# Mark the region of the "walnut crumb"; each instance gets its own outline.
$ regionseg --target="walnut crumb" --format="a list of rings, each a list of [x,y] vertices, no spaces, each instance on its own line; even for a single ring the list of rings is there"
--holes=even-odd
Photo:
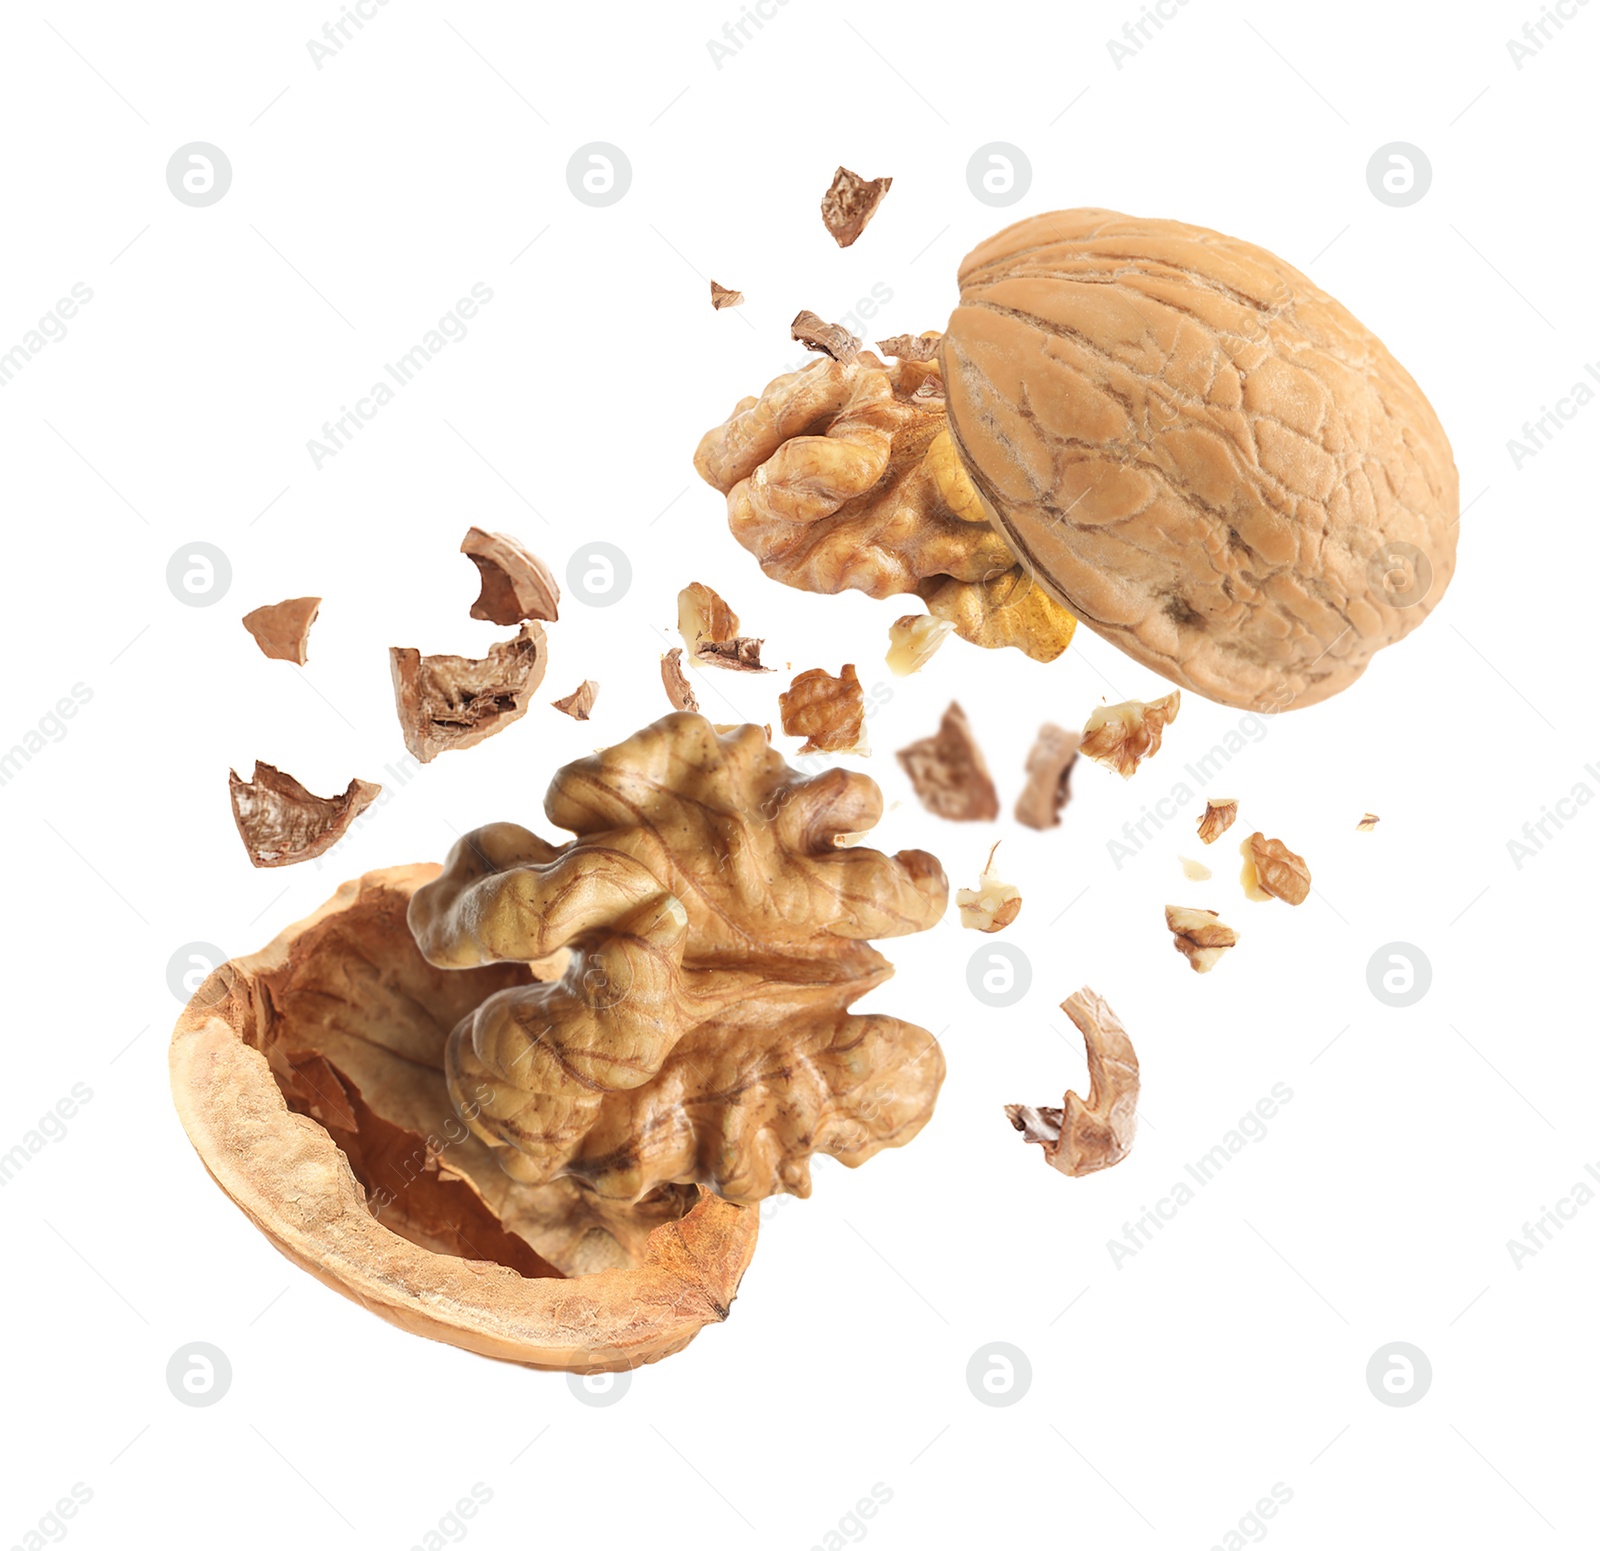
[[[853,664],[844,664],[837,678],[818,668],[804,670],[796,675],[789,690],[779,695],[781,724],[785,735],[806,737],[800,752],[830,752],[866,755],[868,751],[864,726],[866,702]]]
[[[1059,826],[1061,810],[1071,798],[1070,779],[1080,748],[1080,735],[1046,722],[1042,725],[1026,763],[1026,784],[1016,803],[1014,813],[1018,822],[1039,830]]]
[[[1204,813],[1198,819],[1198,836],[1204,844],[1210,845],[1236,821],[1239,803],[1234,799],[1208,800]]]
[[[1205,881],[1211,879],[1213,875],[1211,869],[1203,863],[1184,857],[1179,857],[1180,864],[1186,878],[1192,881]]]
[[[944,715],[937,733],[897,751],[897,757],[925,808],[939,816],[956,821],[991,820],[999,816],[998,798],[986,762],[974,738],[962,708],[953,700]]]
[[[812,311],[802,310],[791,323],[791,338],[801,343],[809,350],[824,354],[842,364],[849,365],[861,351],[862,342],[841,325],[828,323]]]
[[[899,677],[909,676],[925,666],[955,627],[953,623],[928,614],[911,614],[898,619],[889,627],[890,647],[885,660],[892,673]]]
[[[1141,763],[1159,750],[1165,727],[1175,720],[1180,706],[1181,692],[1176,690],[1160,699],[1149,703],[1134,701],[1096,708],[1085,725],[1079,751],[1128,779]]]
[[[1356,826],[1358,832],[1372,832],[1380,821],[1378,815],[1366,812]]]
[[[977,889],[958,889],[956,897],[962,927],[988,933],[998,932],[1015,920],[1020,912],[1022,901],[1021,891],[1013,885],[1001,882],[993,870],[994,858],[1000,842],[996,840],[983,867]]]
[[[858,239],[891,187],[892,178],[886,177],[868,180],[840,165],[821,201],[822,220],[830,234],[841,248],[848,247]]]
[[[937,358],[942,335],[936,331],[929,331],[920,335],[900,334],[877,342],[877,349],[884,355],[915,363],[931,362]]]
[[[683,670],[682,662],[683,650],[680,646],[662,655],[660,669],[663,684],[670,702],[676,710],[695,712],[699,710],[697,698]]]
[[[743,305],[745,298],[741,291],[724,287],[713,279],[710,282],[711,301],[714,309],[719,310]]]
[[[1291,905],[1301,904],[1309,896],[1311,877],[1304,858],[1289,850],[1280,839],[1267,839],[1261,831],[1255,831],[1239,847],[1244,860],[1240,881],[1248,898],[1259,902],[1276,897]]]
[[[554,707],[577,720],[588,720],[596,700],[599,686],[597,682],[585,679],[572,694],[550,702]]]
[[[1237,933],[1221,921],[1215,911],[1169,905],[1165,909],[1166,924],[1174,939],[1174,946],[1187,957],[1193,970],[1199,973],[1209,973],[1225,952],[1237,944]]]

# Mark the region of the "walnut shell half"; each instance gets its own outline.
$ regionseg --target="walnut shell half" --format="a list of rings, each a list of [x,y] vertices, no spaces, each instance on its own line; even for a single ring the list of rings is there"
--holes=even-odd
[[[440,870],[424,864],[368,873],[254,955],[225,964],[206,980],[179,1019],[168,1053],[172,1092],[183,1125],[212,1178],[282,1253],[319,1280],[401,1328],[478,1353],[540,1368],[593,1372],[630,1368],[679,1351],[707,1324],[724,1320],[754,1250],[759,1214],[700,1191],[670,1187],[636,1206],[601,1201],[571,1179],[530,1186],[509,1179],[451,1106],[444,1075],[445,1045],[452,1026],[491,994],[560,972],[564,962],[438,970],[424,960],[405,922],[410,896]]]
[[[1040,215],[1013,225],[973,250],[959,269],[961,298],[940,344],[950,435],[994,525],[1032,577],[1089,627],[1173,682],[1231,706],[1274,712],[1323,700],[1359,678],[1375,652],[1415,629],[1439,600],[1454,570],[1459,483],[1446,433],[1418,385],[1371,332],[1302,273],[1254,244],[1189,224],[1080,208]]]

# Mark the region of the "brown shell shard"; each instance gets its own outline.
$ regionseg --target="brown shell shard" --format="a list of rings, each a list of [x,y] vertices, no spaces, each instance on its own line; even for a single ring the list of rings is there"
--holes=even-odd
[[[442,752],[472,747],[524,715],[543,678],[549,655],[542,625],[528,621],[514,639],[493,645],[482,660],[446,655],[424,657],[413,648],[390,648],[390,663],[397,710],[405,746],[413,756],[425,764]]]
[[[890,188],[893,178],[887,177],[867,180],[840,165],[821,201],[822,220],[830,234],[841,248],[849,247],[858,239]]]
[[[809,350],[825,354],[837,363],[848,364],[856,358],[862,349],[861,341],[841,325],[829,323],[812,311],[802,310],[791,323],[791,338],[801,343]]]
[[[577,720],[583,721],[589,719],[598,694],[599,684],[586,678],[572,694],[551,702],[555,708]]]
[[[1097,707],[1085,724],[1080,745],[1081,753],[1121,775],[1125,779],[1130,778],[1144,760],[1159,752],[1165,727],[1176,720],[1180,704],[1181,691],[1174,691],[1161,699],[1153,702],[1128,701],[1116,705]]]
[[[243,781],[232,769],[229,773],[229,792],[234,820],[252,865],[259,868],[289,865],[321,855],[342,837],[356,817],[383,791],[380,785],[353,778],[342,795],[331,798],[317,798],[290,775],[258,760],[250,782]]]
[[[877,342],[877,350],[884,355],[912,362],[929,362],[936,361],[942,336],[938,331],[927,331],[920,335],[900,334]]]
[[[660,670],[663,687],[672,706],[678,711],[697,712],[699,708],[697,698],[683,670],[683,648],[674,647],[660,657]]]
[[[1060,1004],[1084,1037],[1091,1088],[1086,1102],[1069,1089],[1064,1098],[1064,1109],[1006,1105],[1006,1116],[1027,1141],[1042,1144],[1049,1165],[1074,1178],[1115,1165],[1127,1156],[1134,1140],[1139,1092],[1139,1064],[1129,1036],[1108,1003],[1086,986]]]
[[[741,637],[723,641],[706,641],[701,643],[695,653],[696,660],[706,666],[746,672],[767,673],[775,670],[761,663],[761,649],[764,643],[763,638]]]
[[[1380,821],[1377,815],[1367,812],[1360,819],[1356,827],[1359,832],[1372,832]]]
[[[1070,778],[1080,749],[1081,735],[1048,723],[1042,725],[1026,761],[1026,783],[1013,811],[1017,822],[1042,831],[1060,825],[1060,813],[1070,799]]]
[[[779,695],[781,724],[785,735],[806,737],[800,753],[825,752],[867,753],[864,728],[865,698],[853,663],[843,665],[837,678],[820,668],[805,670],[795,676],[789,689]]]
[[[713,279],[710,282],[711,301],[714,309],[719,310],[743,305],[745,298],[741,291],[724,287]]]
[[[558,616],[559,586],[548,567],[512,537],[470,527],[459,549],[475,563],[480,575],[480,595],[470,610],[470,617],[509,627],[525,620],[555,621]]]
[[[1275,897],[1291,905],[1299,905],[1309,896],[1311,882],[1309,870],[1304,858],[1289,850],[1281,840],[1268,838],[1258,830],[1241,843],[1241,853],[1244,859],[1240,880],[1247,897],[1259,902]]]
[[[307,660],[306,650],[309,631],[317,616],[322,599],[317,596],[288,599],[276,604],[259,607],[243,616],[242,623],[256,641],[264,655],[271,659],[286,660],[303,666]]]
[[[960,821],[992,820],[999,815],[999,802],[990,773],[961,707],[953,700],[944,714],[937,732],[898,751],[896,755],[924,806],[940,817]]]
[[[739,617],[714,589],[700,582],[693,582],[679,592],[677,627],[686,649],[693,655],[703,643],[727,641],[737,637],[739,630]]]

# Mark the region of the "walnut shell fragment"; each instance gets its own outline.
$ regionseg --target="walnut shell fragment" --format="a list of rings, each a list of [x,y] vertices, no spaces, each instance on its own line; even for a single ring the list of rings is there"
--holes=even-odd
[[[632,1368],[681,1350],[704,1326],[725,1320],[755,1246],[759,1214],[686,1186],[636,1206],[603,1201],[571,1179],[533,1186],[512,1181],[452,1108],[443,1071],[449,1030],[490,995],[531,982],[530,966],[502,964],[451,972],[429,966],[405,925],[413,890],[439,873],[429,864],[366,874],[258,953],[223,965],[201,987],[178,1021],[169,1051],[171,1089],[179,1117],[205,1167],[226,1194],[285,1256],[335,1290],[402,1329],[478,1353],[539,1368],[589,1372]]]
[[[556,579],[547,566],[512,537],[470,527],[459,549],[471,559],[480,573],[480,594],[470,611],[470,617],[503,626],[517,625],[524,620],[557,621],[560,592]]]
[[[524,715],[544,676],[548,660],[546,636],[540,623],[527,622],[513,639],[493,645],[482,660],[446,655],[424,657],[413,648],[390,648],[390,663],[398,716],[407,751],[424,764],[446,751],[472,747]]]
[[[286,660],[304,666],[307,660],[306,650],[309,631],[317,616],[322,599],[317,596],[288,599],[276,604],[259,607],[243,616],[242,623],[256,641],[264,655],[271,659]]]
[[[1208,799],[1205,810],[1198,820],[1197,834],[1204,844],[1210,845],[1236,821],[1239,803],[1234,799]]]
[[[940,347],[949,425],[965,466],[1017,557],[1062,605],[1119,648],[1179,685],[1231,706],[1270,712],[1316,703],[1354,682],[1377,651],[1415,629],[1439,601],[1455,568],[1458,478],[1444,429],[1419,387],[1375,336],[1305,275],[1255,244],[1186,223],[1079,208],[1038,215],[1010,226],[968,253],[959,270],[960,297]]]
[[[697,697],[683,670],[683,648],[674,647],[660,657],[660,670],[662,682],[668,699],[676,711],[697,712],[699,708]]]
[[[857,240],[891,187],[892,177],[867,180],[840,165],[821,201],[822,220],[830,234],[841,248],[849,247]]]
[[[599,686],[596,681],[585,679],[576,690],[569,695],[551,702],[554,707],[576,720],[585,721],[589,719],[597,697]]]
[[[1257,830],[1241,843],[1240,851],[1244,859],[1240,881],[1248,898],[1258,902],[1276,897],[1293,906],[1304,902],[1310,891],[1310,872],[1304,858],[1289,850],[1281,840],[1267,838]]]
[[[1083,729],[1080,752],[1124,777],[1130,779],[1141,763],[1160,749],[1164,728],[1177,718],[1180,702],[1180,691],[1174,691],[1161,699],[1150,703],[1134,701],[1095,708]]]
[[[1021,892],[1013,885],[1002,882],[993,871],[994,857],[999,845],[998,840],[992,847],[981,874],[978,889],[958,889],[956,899],[962,927],[992,934],[1003,929],[1016,919],[1022,906]]]
[[[744,294],[740,291],[722,286],[712,278],[710,282],[711,303],[716,311],[743,305],[745,300]]]
[[[937,331],[927,331],[920,335],[900,334],[877,342],[877,349],[881,354],[913,362],[931,362],[937,360],[942,335]]]
[[[574,1177],[603,1199],[639,1203],[663,1185],[701,1184],[729,1201],[750,1202],[780,1191],[809,1194],[811,1154],[824,1151],[850,1166],[912,1137],[927,1120],[945,1068],[937,1042],[923,1030],[883,1014],[851,1015],[849,1006],[892,972],[867,939],[928,929],[944,915],[948,889],[937,860],[917,850],[890,857],[865,846],[836,847],[834,836],[870,828],[881,815],[881,795],[868,777],[832,768],[810,777],[790,768],[755,725],[721,737],[703,717],[671,714],[618,745],[558,770],[544,801],[549,820],[577,837],[558,846],[514,824],[489,824],[458,841],[440,878],[414,895],[408,917],[424,956],[441,968],[538,959],[563,946],[572,958],[561,979],[492,995],[456,1026],[446,1051],[448,1080],[465,1122],[513,1178],[531,1184]]]
[[[841,325],[829,323],[811,310],[802,310],[791,323],[791,339],[801,343],[809,350],[825,354],[836,362],[848,365],[861,352],[862,342]]]
[[[890,647],[885,659],[887,665],[896,677],[905,677],[918,671],[928,663],[954,628],[953,623],[929,614],[902,616],[889,627]]]
[[[252,865],[258,868],[290,865],[319,856],[336,844],[359,814],[383,791],[381,785],[353,778],[342,795],[331,798],[317,798],[290,775],[258,760],[249,783],[229,771],[229,792],[234,820]]]
[[[1039,830],[1059,826],[1061,810],[1070,799],[1070,777],[1080,750],[1081,735],[1046,722],[1041,728],[1026,761],[1026,784],[1015,805],[1014,816],[1018,822]]]
[[[924,806],[938,816],[957,821],[991,820],[999,816],[999,802],[989,770],[962,708],[953,700],[943,716],[937,733],[898,750],[896,755]]]
[[[1360,819],[1356,827],[1358,832],[1372,832],[1380,821],[1377,815],[1367,812]]]
[[[865,697],[853,664],[844,664],[836,678],[818,667],[797,673],[789,689],[779,695],[781,725],[785,735],[806,737],[800,753],[823,752],[847,753],[865,756],[868,752],[865,730]]]
[[[1188,958],[1192,969],[1200,973],[1208,973],[1220,959],[1223,953],[1237,944],[1237,933],[1219,920],[1217,912],[1203,909],[1168,905],[1164,908],[1167,928],[1173,934],[1175,947]]]
[[[1068,1176],[1079,1177],[1114,1165],[1129,1155],[1136,1131],[1140,1067],[1130,1039],[1111,1007],[1093,990],[1085,986],[1060,1005],[1084,1037],[1090,1081],[1088,1101],[1069,1090],[1064,1097],[1064,1109],[1007,1104],[1006,1115],[1027,1142],[1042,1144],[1049,1165]]]

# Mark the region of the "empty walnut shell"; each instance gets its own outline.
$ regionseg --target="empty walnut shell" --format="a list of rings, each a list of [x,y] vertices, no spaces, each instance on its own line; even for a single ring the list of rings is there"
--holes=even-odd
[[[1351,684],[1378,650],[1412,631],[1439,600],[1454,570],[1459,485],[1448,440],[1427,398],[1379,340],[1306,276],[1254,244],[1179,222],[1082,209],[1034,216],[976,247],[959,269],[961,298],[942,340],[940,363],[952,439],[994,525],[1035,580],[1085,624],[1170,680],[1226,704],[1268,712],[1316,703]]]
[[[184,1127],[212,1177],[279,1250],[327,1285],[401,1328],[479,1353],[535,1367],[590,1372],[630,1368],[679,1351],[707,1324],[724,1320],[755,1248],[759,1213],[690,1188],[670,1187],[635,1205],[602,1201],[571,1179],[530,1186],[508,1178],[452,1108],[443,1073],[449,1029],[492,994],[558,973],[566,961],[442,970],[424,960],[405,922],[411,894],[440,873],[432,864],[367,873],[257,954],[225,964],[201,986],[177,1023],[168,1056],[173,1097]]]

